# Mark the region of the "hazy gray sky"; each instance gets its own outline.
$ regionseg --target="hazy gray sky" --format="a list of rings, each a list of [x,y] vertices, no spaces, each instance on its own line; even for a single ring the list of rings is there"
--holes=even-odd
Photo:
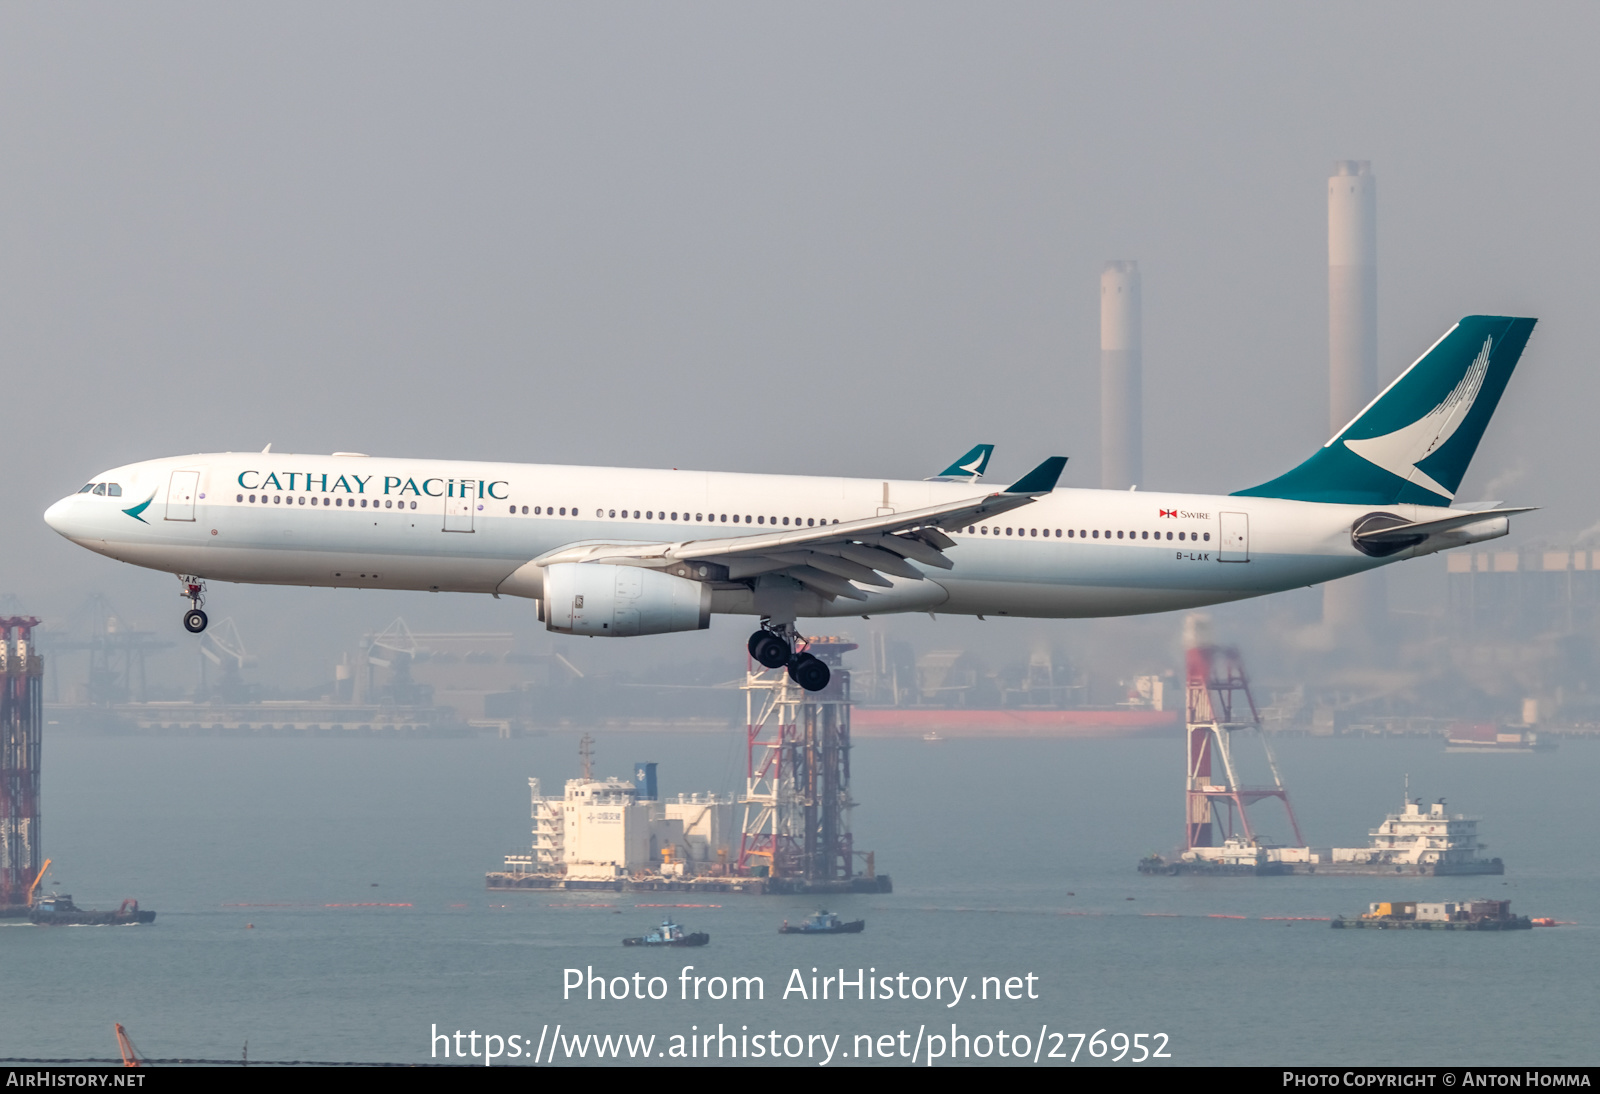
[[[1147,487],[1227,492],[1274,476],[1326,439],[1326,178],[1336,158],[1372,159],[1379,182],[1380,373],[1386,381],[1464,313],[1535,314],[1542,322],[1463,489],[1549,508],[1519,522],[1518,538],[1563,539],[1600,519],[1586,441],[1599,384],[1590,360],[1596,293],[1600,9],[1591,5],[1357,4],[274,4],[10,4],[0,8],[0,342],[5,361],[0,588],[57,615],[94,587],[177,635],[175,581],[91,556],[45,528],[42,509],[104,467],[159,455],[219,449],[277,449],[923,477],[978,440],[1000,445],[991,472],[1003,479],[1056,452],[1072,456],[1067,482],[1097,483],[1098,272],[1107,258],[1137,258],[1144,278]],[[386,622],[393,609],[447,614],[456,626],[532,628],[531,607],[490,601],[221,588],[212,604],[250,633],[336,616],[342,629]]]

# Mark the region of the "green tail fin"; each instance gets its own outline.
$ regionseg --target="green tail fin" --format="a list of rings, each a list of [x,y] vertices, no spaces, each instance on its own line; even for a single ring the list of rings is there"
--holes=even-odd
[[[1469,316],[1462,319],[1351,422],[1305,462],[1282,476],[1234,495],[1349,504],[1391,505],[1404,503],[1449,506],[1537,321],[1530,318]]]

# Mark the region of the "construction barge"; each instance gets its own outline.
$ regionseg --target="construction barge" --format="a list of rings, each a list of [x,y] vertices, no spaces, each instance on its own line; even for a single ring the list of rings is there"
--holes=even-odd
[[[1336,929],[1409,929],[1432,930],[1497,931],[1531,929],[1534,925],[1530,917],[1513,915],[1510,910],[1510,901],[1476,900],[1467,902],[1375,902],[1369,905],[1369,911],[1358,917],[1348,918],[1340,916],[1331,921],[1331,926]]]
[[[1446,813],[1442,798],[1425,809],[1419,800],[1407,801],[1400,812],[1388,814],[1384,822],[1370,831],[1369,845],[1356,848],[1318,848],[1270,845],[1253,838],[1231,836],[1219,847],[1195,846],[1181,852],[1172,860],[1154,854],[1139,861],[1139,872],[1147,875],[1266,876],[1277,875],[1380,876],[1476,876],[1505,874],[1502,859],[1479,857],[1478,818]]]
[[[529,850],[504,856],[504,869],[486,874],[487,889],[790,895],[893,892],[891,878],[876,871],[874,854],[855,846],[848,817],[855,804],[850,791],[851,714],[850,677],[840,658],[857,646],[840,638],[814,637],[805,640],[806,650],[830,667],[829,683],[819,691],[805,691],[783,668],[767,669],[752,661],[743,687],[747,704],[747,768],[743,795],[707,793],[658,795],[656,763],[636,763],[631,779],[595,777],[592,740],[586,733],[580,743],[581,777],[567,780],[561,795],[542,795],[540,779],[530,777],[532,838]]]
[[[1199,617],[1191,617],[1187,666],[1185,803],[1186,823],[1184,846],[1170,857],[1153,853],[1138,861],[1138,872],[1149,876],[1255,876],[1294,875],[1371,876],[1468,876],[1504,874],[1501,859],[1480,857],[1476,818],[1446,812],[1443,797],[1425,809],[1420,799],[1411,799],[1407,776],[1402,807],[1369,832],[1368,846],[1312,848],[1304,840],[1269,743],[1261,732],[1261,720],[1237,649],[1214,646],[1199,636]],[[1282,802],[1294,843],[1280,846],[1261,837],[1247,808],[1268,798]],[[1258,740],[1270,781],[1247,782],[1244,777],[1246,758],[1234,742],[1240,735]]]

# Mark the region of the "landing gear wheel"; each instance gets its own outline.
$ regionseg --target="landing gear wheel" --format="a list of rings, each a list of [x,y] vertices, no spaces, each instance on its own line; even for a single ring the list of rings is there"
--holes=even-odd
[[[197,608],[184,613],[183,624],[186,630],[194,634],[200,634],[206,630],[208,623],[208,617],[204,611]]]
[[[771,632],[763,630],[752,634],[747,644],[748,651],[753,659],[769,669],[779,668],[789,663],[792,656],[792,650],[788,642]]]
[[[788,675],[805,690],[813,692],[822,690],[828,686],[831,676],[830,668],[824,662],[809,653],[802,653],[795,657],[788,666]]]

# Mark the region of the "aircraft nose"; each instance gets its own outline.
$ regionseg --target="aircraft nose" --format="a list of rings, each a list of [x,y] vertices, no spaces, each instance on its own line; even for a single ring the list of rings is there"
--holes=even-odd
[[[76,522],[72,519],[71,513],[75,505],[77,495],[69,495],[50,506],[44,513],[44,520],[51,528],[69,539],[74,538],[74,534]]]

